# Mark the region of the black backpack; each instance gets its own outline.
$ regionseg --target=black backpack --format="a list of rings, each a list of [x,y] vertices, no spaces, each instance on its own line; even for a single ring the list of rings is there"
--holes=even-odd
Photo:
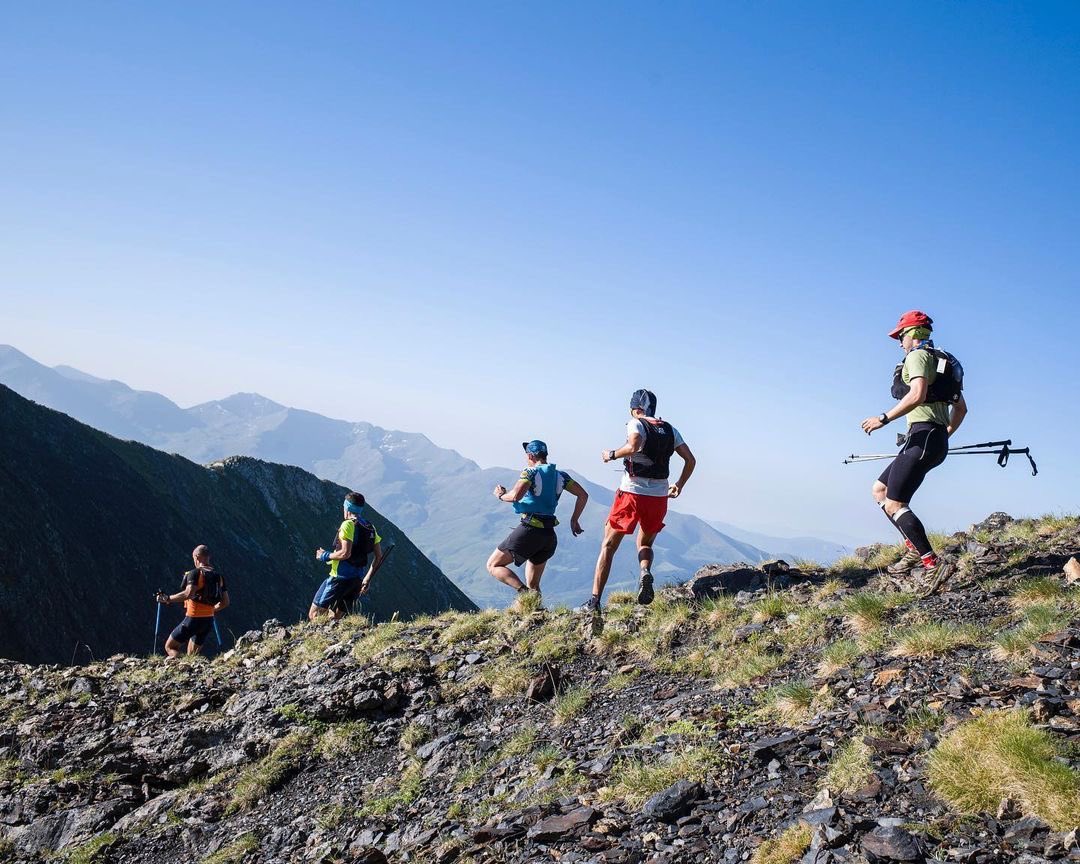
[[[191,596],[192,600],[208,605],[215,605],[222,601],[225,588],[223,577],[218,571],[200,567],[190,573],[193,575],[198,574],[198,579],[195,583],[196,587]]]
[[[357,519],[355,532],[350,555],[346,563],[361,569],[367,565],[369,557],[374,551],[375,546],[376,530],[373,524],[363,519]],[[334,550],[341,548],[340,538],[335,537]]]
[[[937,362],[936,367],[937,374],[927,393],[926,402],[934,402],[957,403],[961,397],[964,381],[964,369],[959,360],[949,352],[935,348],[920,349],[925,350],[932,354]],[[902,375],[903,361],[894,370],[891,394],[894,399],[901,400],[910,390],[910,385],[903,383]]]

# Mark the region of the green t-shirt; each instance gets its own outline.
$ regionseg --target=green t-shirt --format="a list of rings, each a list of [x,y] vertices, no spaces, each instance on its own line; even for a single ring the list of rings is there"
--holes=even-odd
[[[338,536],[341,540],[353,542],[355,539],[356,522],[351,519],[345,519],[341,524],[339,529]],[[335,559],[330,562],[331,567],[330,572],[331,577],[337,577],[340,561]],[[378,533],[376,528],[374,542],[377,544],[381,543],[382,538]]]
[[[937,376],[937,362],[932,353],[924,349],[917,349],[908,353],[902,366],[902,381],[909,386],[912,379],[925,378],[928,386],[932,384]],[[946,402],[925,402],[906,414],[908,426],[920,422],[929,422],[947,426],[950,419],[950,405]]]

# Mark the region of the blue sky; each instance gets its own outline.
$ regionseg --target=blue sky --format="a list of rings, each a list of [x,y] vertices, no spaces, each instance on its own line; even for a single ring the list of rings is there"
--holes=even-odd
[[[598,464],[599,449],[618,445],[629,391],[648,385],[701,460],[680,509],[750,527],[864,537],[889,534],[867,491],[880,465],[842,467],[844,454],[888,449],[894,426],[868,441],[858,421],[885,408],[896,347],[885,335],[901,311],[922,307],[938,320],[937,339],[965,362],[971,414],[960,443],[1007,436],[1033,447],[1043,473],[1033,480],[1019,463],[1002,472],[988,459],[956,459],[936,472],[915,501],[928,526],[956,529],[992,511],[1075,511],[1080,504],[1076,451],[1080,251],[1080,6],[1066,3],[758,4],[79,3],[6,5],[0,13],[0,301],[0,338],[48,364],[65,363],[191,404],[245,390],[326,414],[424,433],[485,465],[518,463],[522,438],[545,437],[557,462],[613,485],[616,475]]]

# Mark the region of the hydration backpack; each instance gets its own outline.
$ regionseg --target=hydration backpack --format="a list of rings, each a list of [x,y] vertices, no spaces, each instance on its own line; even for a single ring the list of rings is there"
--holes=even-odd
[[[641,423],[646,433],[640,453],[653,461],[649,466],[633,461],[632,456],[624,459],[624,465],[628,473],[632,476],[653,479],[668,479],[670,471],[669,466],[671,456],[675,451],[674,430],[670,423],[660,420],[653,422],[642,418]]]
[[[354,537],[349,558],[345,559],[347,563],[359,569],[366,567],[369,557],[374,551],[375,546],[376,530],[373,524],[363,519],[356,519]],[[342,544],[339,537],[335,537],[334,550],[340,549]]]
[[[222,601],[224,589],[223,577],[214,569],[198,568],[193,572],[199,574],[195,589],[192,593],[191,599],[200,603],[213,606]]]
[[[949,352],[935,348],[919,349],[925,350],[932,354],[936,361],[936,377],[929,386],[925,402],[936,402],[955,403],[959,401],[963,390],[964,370],[959,360]],[[910,385],[903,383],[902,375],[903,361],[894,370],[891,394],[894,399],[901,400],[910,390]]]

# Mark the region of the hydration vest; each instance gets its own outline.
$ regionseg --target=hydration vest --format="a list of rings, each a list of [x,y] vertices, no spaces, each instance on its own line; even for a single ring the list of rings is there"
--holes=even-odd
[[[189,572],[193,575],[197,574],[198,578],[195,584],[195,589],[192,593],[190,599],[195,602],[213,606],[222,601],[224,588],[222,575],[213,569],[199,567]]]
[[[354,537],[351,548],[350,557],[341,561],[359,570],[366,568],[369,557],[374,551],[375,544],[376,530],[373,524],[363,519],[357,519],[355,523]],[[334,542],[334,550],[339,550],[343,546],[340,537],[336,536]]]
[[[520,500],[514,502],[513,507],[516,513],[540,516],[554,516],[561,491],[561,478],[555,464],[541,464],[536,467],[531,486]]]
[[[632,457],[624,458],[624,467],[629,475],[649,479],[668,479],[670,458],[675,449],[675,439],[673,427],[664,420],[653,421],[642,417],[641,422],[645,432],[643,444],[640,454],[649,458],[652,464],[646,465],[634,461]]]
[[[949,352],[935,348],[919,348],[932,354],[936,361],[936,377],[929,385],[925,402],[936,402],[955,403],[959,401],[963,388],[964,370],[959,360]],[[900,400],[910,392],[910,385],[904,383],[902,377],[903,361],[894,370],[891,391],[892,398]]]

